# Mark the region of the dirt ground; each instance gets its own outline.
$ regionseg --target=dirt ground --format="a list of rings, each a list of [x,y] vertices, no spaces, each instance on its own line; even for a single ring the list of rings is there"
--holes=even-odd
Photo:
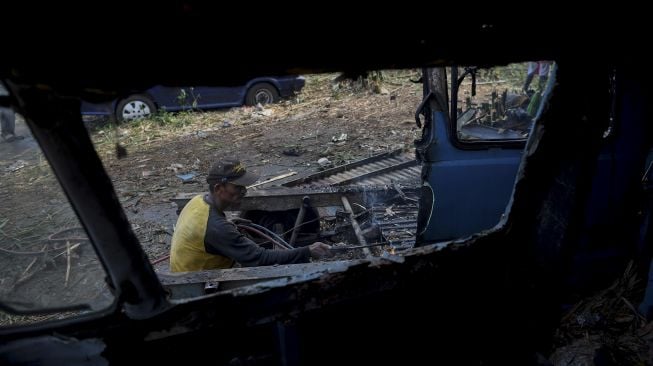
[[[116,126],[98,121],[87,122],[90,134],[133,228],[150,260],[154,261],[167,255],[176,218],[176,205],[169,200],[180,192],[204,192],[206,173],[212,163],[220,158],[238,158],[260,175],[262,180],[293,172],[294,176],[269,184],[275,184],[319,171],[318,159],[325,158],[333,165],[339,165],[386,151],[402,148],[410,149],[419,132],[415,125],[414,112],[421,99],[422,85],[409,81],[420,78],[416,70],[385,72],[383,80],[363,88],[359,82],[332,84],[336,74],[307,76],[307,85],[296,97],[262,108],[244,107],[215,111],[163,114],[152,119]],[[90,247],[75,228],[80,225],[24,121],[19,116],[16,131],[27,138],[13,143],[0,143],[0,263],[0,300],[33,301],[35,291],[40,292],[38,303],[42,306],[60,304],[63,299],[47,295],[63,291],[74,292],[72,284],[82,284],[87,276],[101,276],[101,268]],[[126,149],[127,157],[117,158],[115,148],[116,142]],[[102,304],[108,300],[105,294],[92,301]],[[185,182],[177,175],[195,175]],[[157,267],[165,268],[168,261],[162,261]],[[70,240],[54,240],[68,235]],[[80,301],[73,296],[69,302]]]

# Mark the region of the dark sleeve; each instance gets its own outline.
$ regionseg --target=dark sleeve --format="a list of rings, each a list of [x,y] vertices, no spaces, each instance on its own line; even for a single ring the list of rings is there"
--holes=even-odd
[[[308,247],[297,248],[290,250],[268,250],[258,245],[239,232],[234,224],[221,217],[212,217],[215,213],[211,211],[209,219],[205,239],[205,248],[208,253],[221,255],[232,259],[246,267],[280,264],[305,263],[310,260],[310,252]]]

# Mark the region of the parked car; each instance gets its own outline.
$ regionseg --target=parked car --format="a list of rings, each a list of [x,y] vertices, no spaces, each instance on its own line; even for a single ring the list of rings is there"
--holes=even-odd
[[[305,78],[301,76],[281,76],[277,77],[262,77],[253,79],[241,86],[225,87],[205,86],[183,87],[172,87],[157,85],[149,89],[133,93],[106,103],[91,103],[82,101],[80,114],[88,116],[106,116],[113,117],[120,121],[130,120],[144,117],[155,113],[159,110],[174,111],[197,109],[201,110],[250,105],[275,103],[281,99],[291,96],[302,89],[305,84]]]

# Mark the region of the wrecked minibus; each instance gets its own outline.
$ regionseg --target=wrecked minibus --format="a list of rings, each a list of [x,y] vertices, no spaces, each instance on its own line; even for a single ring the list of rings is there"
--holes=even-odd
[[[633,59],[606,59],[589,65],[552,46],[544,51],[526,46],[503,55],[463,46],[443,48],[423,40],[408,40],[399,47],[384,43],[384,53],[369,52],[378,44],[343,43],[355,56],[350,59],[284,58],[278,63],[259,66],[244,43],[234,54],[240,67],[225,59],[222,72],[215,72],[215,64],[200,64],[215,85],[265,72],[282,74],[299,69],[357,70],[364,67],[422,66],[423,98],[415,113],[422,137],[414,143],[420,182],[415,195],[401,187],[382,191],[417,204],[414,244],[397,252],[351,260],[264,268],[198,272],[172,278],[157,275],[139,243],[79,113],[79,99],[106,99],[133,86],[150,83],[157,68],[148,64],[136,80],[121,73],[121,63],[99,70],[78,65],[61,70],[15,61],[1,64],[0,76],[12,94],[1,101],[20,112],[47,160],[42,169],[51,168],[84,231],[57,233],[32,249],[20,241],[2,251],[5,265],[18,264],[3,283],[0,304],[4,313],[26,317],[56,312],[72,315],[58,320],[29,322],[0,328],[0,360],[9,364],[124,364],[134,362],[201,362],[209,356],[216,364],[295,364],[452,362],[459,364],[535,364],[556,358],[556,350],[577,340],[571,336],[608,322],[577,303],[606,288],[630,267],[639,280],[639,294],[617,305],[630,311],[623,332],[641,330],[651,314],[646,284],[651,257],[649,164],[652,134],[646,104],[650,99],[649,76],[640,72],[642,65]],[[460,87],[474,85],[474,65],[501,65],[532,59],[553,59],[557,65],[533,124],[519,130],[471,121],[481,113],[496,111],[496,106],[458,109]],[[192,85],[200,75],[180,67],[165,69],[170,84]],[[504,27],[465,27],[469,36],[501,38]],[[586,309],[573,324],[560,328],[563,316],[573,309]],[[359,192],[352,188],[337,195],[342,207]],[[50,186],[28,175],[24,182],[45,191]],[[598,355],[618,355],[606,344],[592,348]],[[59,275],[56,281],[31,280],[55,269]],[[638,346],[645,347],[645,332],[636,333]],[[32,291],[20,293],[21,284],[30,284]],[[317,207],[321,196],[312,195],[311,203]],[[220,283],[216,291],[206,291],[211,283]],[[521,119],[506,119],[506,123],[520,124]],[[444,67],[459,67],[448,75]],[[279,206],[290,198],[278,196]],[[345,209],[350,221],[355,212]],[[564,329],[567,337],[555,338]],[[411,161],[402,168],[416,168]],[[3,216],[0,226],[10,225]]]

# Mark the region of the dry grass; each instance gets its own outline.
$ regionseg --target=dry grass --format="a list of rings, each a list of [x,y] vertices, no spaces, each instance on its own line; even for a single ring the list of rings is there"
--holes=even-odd
[[[41,323],[49,321],[59,320],[69,318],[80,314],[80,312],[65,312],[48,314],[38,315],[18,315],[8,314],[0,311],[0,327],[4,327],[24,325],[28,324],[37,323]]]

